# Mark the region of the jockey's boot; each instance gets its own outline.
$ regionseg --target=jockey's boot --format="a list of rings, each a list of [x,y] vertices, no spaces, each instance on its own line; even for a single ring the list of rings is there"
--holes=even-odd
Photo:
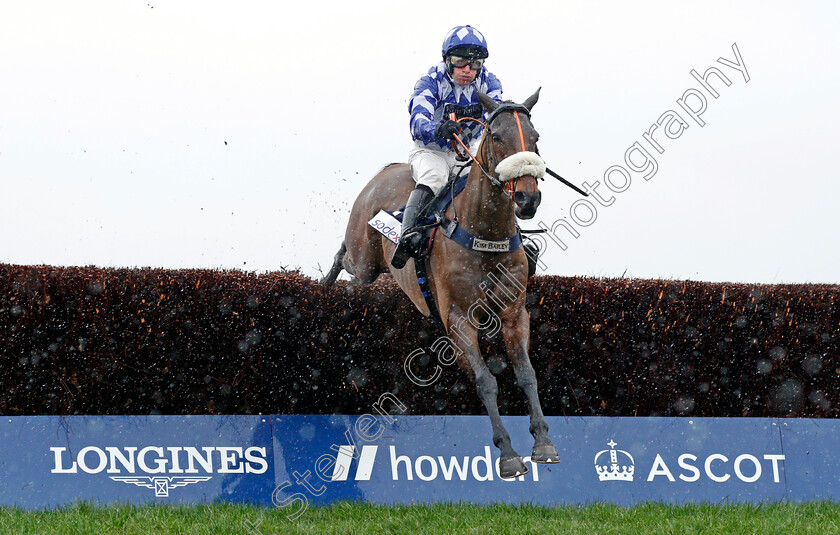
[[[435,196],[427,186],[421,185],[411,192],[404,211],[400,239],[391,259],[391,264],[398,269],[402,269],[410,258],[418,255],[422,240],[422,235],[416,228],[416,223],[419,217],[426,209]]]

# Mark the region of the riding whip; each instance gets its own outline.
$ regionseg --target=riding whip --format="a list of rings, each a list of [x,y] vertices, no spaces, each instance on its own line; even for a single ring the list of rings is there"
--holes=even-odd
[[[577,192],[584,196],[588,197],[589,195],[588,193],[582,190],[575,185],[565,179],[550,169],[546,167],[546,172],[566,185]]]

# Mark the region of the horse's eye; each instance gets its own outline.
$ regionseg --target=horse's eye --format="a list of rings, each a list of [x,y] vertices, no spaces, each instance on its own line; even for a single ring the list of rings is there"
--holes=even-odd
[[[496,143],[500,143],[501,141],[501,139],[499,135],[495,133],[494,132],[491,136],[492,141]]]

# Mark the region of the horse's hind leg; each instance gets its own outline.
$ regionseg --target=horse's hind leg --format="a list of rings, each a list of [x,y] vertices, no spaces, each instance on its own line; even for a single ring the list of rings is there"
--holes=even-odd
[[[334,257],[334,261],[328,273],[321,281],[322,284],[330,288],[343,268],[343,260],[347,250],[346,247],[345,242],[342,242],[341,247]]]
[[[360,254],[344,254],[342,261],[343,268],[351,277],[351,283],[364,285],[373,283],[383,271],[372,264],[368,256],[363,250]],[[353,256],[362,258],[355,258]]]
[[[529,337],[529,319],[524,307],[519,313],[504,319],[502,327],[502,334],[506,347],[507,353],[512,362],[518,385],[522,388],[528,400],[530,419],[530,431],[535,440],[531,460],[540,463],[559,463],[559,456],[548,434],[548,426],[543,413],[538,395],[536,375],[527,352]]]

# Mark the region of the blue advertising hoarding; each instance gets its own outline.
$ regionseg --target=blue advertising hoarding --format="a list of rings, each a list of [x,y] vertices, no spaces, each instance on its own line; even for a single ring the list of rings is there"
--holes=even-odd
[[[81,500],[105,503],[204,503],[221,501],[283,507],[292,515],[308,507],[346,500],[383,504],[428,502],[525,503],[552,505],[602,502],[629,505],[650,501],[670,503],[800,501],[812,499],[840,499],[840,460],[830,451],[840,436],[839,420],[744,418],[649,418],[549,417],[550,434],[562,461],[553,465],[531,463],[528,458],[533,442],[525,415],[502,418],[530,472],[514,480],[502,480],[497,472],[498,450],[491,444],[489,420],[483,416],[274,415],[270,416],[43,416],[3,418],[0,434],[0,504],[29,508],[50,508]]]
[[[840,420],[808,419],[785,419],[778,421],[786,456],[786,478],[787,496],[791,501],[826,500],[840,501],[840,465],[836,449],[840,439]]]
[[[297,492],[314,505],[341,500],[361,500],[379,504],[466,500],[476,503],[530,503],[547,505],[604,502],[627,505],[648,501],[675,503],[709,501],[753,502],[785,500],[785,463],[778,422],[770,419],[644,418],[548,418],[550,432],[562,462],[554,465],[530,463],[528,456],[533,445],[527,417],[507,417],[502,420],[531,472],[512,481],[498,477],[498,451],[490,442],[490,421],[484,416],[404,416],[389,424],[379,419],[379,428],[372,427],[368,435],[382,431],[374,440],[367,440],[358,433],[353,419],[345,416],[275,416],[274,449],[278,483],[289,482],[282,497],[286,502]]]
[[[4,417],[0,422],[0,504],[25,508],[40,508],[66,505],[80,500],[105,503],[196,503],[217,501],[244,502],[268,505],[274,484],[272,461],[270,417],[264,416],[35,416],[31,417]]]

